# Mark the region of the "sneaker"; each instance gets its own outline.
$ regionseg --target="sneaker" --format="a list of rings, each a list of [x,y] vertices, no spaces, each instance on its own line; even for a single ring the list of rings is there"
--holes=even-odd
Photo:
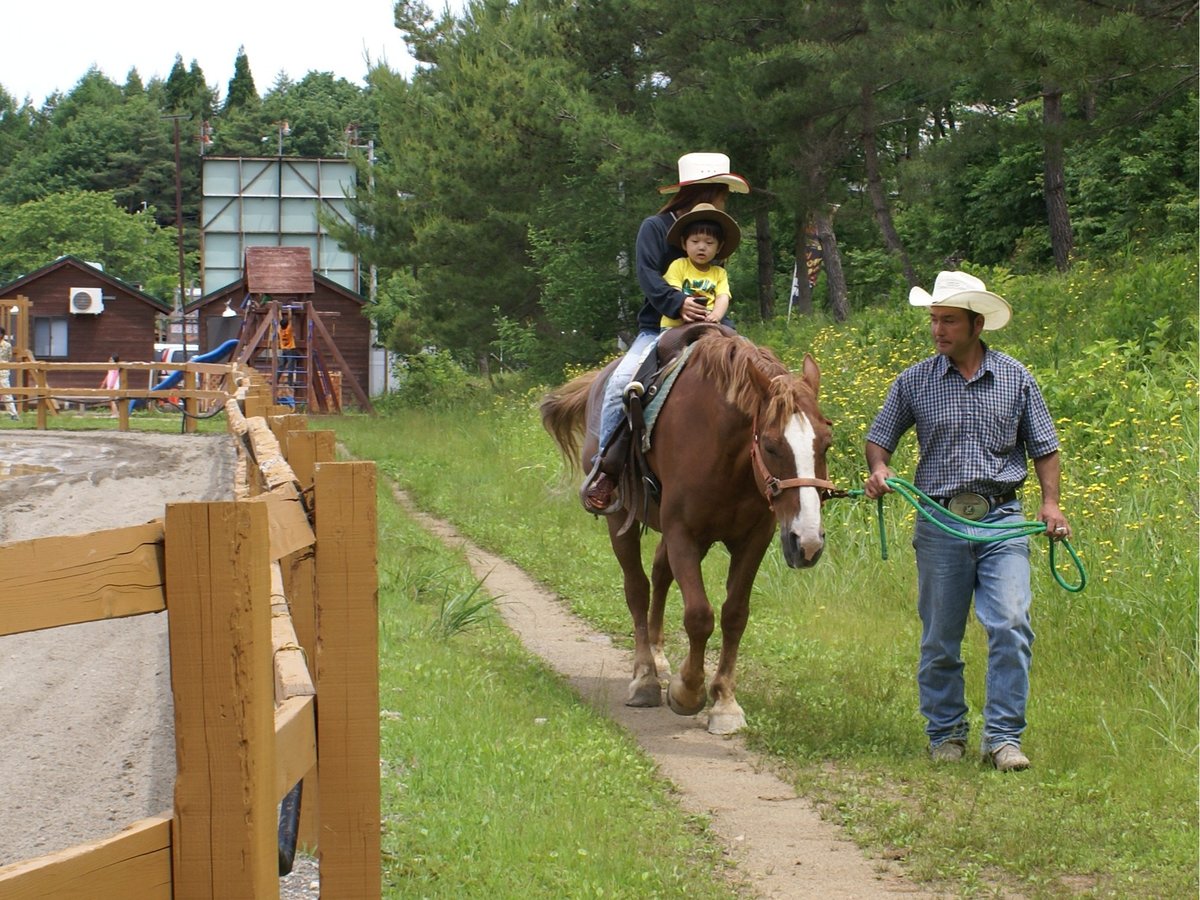
[[[10,414],[10,419],[14,421],[19,421],[19,416],[15,414]]]
[[[966,751],[965,741],[958,739],[949,739],[935,746],[931,746],[929,751],[931,760],[936,763],[951,763],[960,761],[964,758]]]
[[[989,763],[997,770],[1001,772],[1024,770],[1030,768],[1031,763],[1018,745],[1011,743],[1005,743],[994,749],[989,751],[985,749],[983,753],[984,764]]]

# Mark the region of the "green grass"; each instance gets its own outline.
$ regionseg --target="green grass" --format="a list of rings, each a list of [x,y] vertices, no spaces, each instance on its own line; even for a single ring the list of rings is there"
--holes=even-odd
[[[47,417],[46,431],[118,431],[118,420],[110,418],[107,407],[100,406],[86,411],[66,410]],[[181,413],[140,410],[130,415],[130,433],[143,432],[181,434],[183,418]],[[13,421],[5,414],[0,414],[0,430],[34,430],[37,426],[36,411],[22,412],[18,421]],[[197,430],[202,433],[226,433],[228,429],[224,412],[219,412],[214,416],[197,419]]]
[[[1063,441],[1064,503],[1090,583],[1081,595],[1062,591],[1050,577],[1043,543],[1034,541],[1034,679],[1025,744],[1035,768],[1005,777],[974,764],[934,769],[927,762],[914,680],[918,631],[910,509],[897,501],[885,506],[890,559],[881,561],[872,502],[847,500],[827,506],[828,548],[820,565],[803,573],[787,570],[773,547],[758,578],[739,666],[739,699],[748,713],[750,742],[786,766],[798,786],[864,846],[901,858],[912,876],[956,882],[965,897],[1012,889],[1028,897],[1194,897],[1197,893],[1197,488],[1196,268],[1194,258],[1039,279],[1009,278],[1003,288],[1018,314],[1014,328],[993,336],[992,345],[1026,361],[1044,386]],[[358,456],[376,459],[423,507],[454,522],[467,536],[513,560],[551,587],[592,624],[627,641],[629,622],[604,525],[583,514],[535,411],[540,388],[449,408],[325,420]],[[928,353],[924,320],[907,309],[867,314],[844,326],[810,321],[760,335],[794,365],[810,349],[823,366],[823,406],[836,424],[830,476],[844,487],[862,483],[862,437],[896,371]],[[496,688],[488,703],[498,708],[514,686],[507,679],[533,666],[492,629],[473,638],[475,659],[440,664],[476,673],[463,688],[475,693]],[[969,701],[974,712],[982,708],[985,643],[973,622],[965,648]],[[1145,323],[1126,312],[1134,283],[1149,304],[1190,327]],[[446,743],[469,755],[481,739],[439,722],[420,739]],[[669,655],[678,660],[681,644],[677,596],[669,610]],[[705,563],[710,588],[721,584],[725,554],[716,549]],[[911,435],[893,459],[898,473],[911,473],[914,460]],[[498,771],[478,776],[510,788],[503,754],[489,758]],[[631,749],[623,767],[636,772],[643,763]],[[438,672],[413,682],[412,691],[427,690]],[[577,705],[564,693],[558,719]],[[541,725],[526,740],[547,734]]]
[[[688,897],[725,898],[736,896],[733,879],[703,821],[684,815],[633,740],[579,701],[564,681],[526,653],[499,620],[461,555],[447,549],[399,510],[382,480],[380,487],[380,654],[384,895],[388,897]]]

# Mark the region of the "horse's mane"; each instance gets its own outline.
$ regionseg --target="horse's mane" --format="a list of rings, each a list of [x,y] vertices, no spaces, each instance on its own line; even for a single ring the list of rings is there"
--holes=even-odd
[[[775,421],[798,410],[801,398],[806,396],[815,404],[815,393],[804,379],[794,374],[770,349],[756,345],[742,337],[710,334],[695,342],[687,366],[693,368],[722,394],[726,402],[752,417],[767,403],[764,415]]]

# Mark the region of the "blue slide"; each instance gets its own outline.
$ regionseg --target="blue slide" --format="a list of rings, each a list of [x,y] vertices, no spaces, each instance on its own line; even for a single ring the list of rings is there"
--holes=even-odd
[[[216,348],[205,353],[191,357],[188,361],[204,363],[211,362],[220,362],[226,357],[230,355],[239,343],[238,339],[231,339],[224,342]],[[171,373],[152,388],[153,391],[166,390],[179,384],[185,374],[181,369]],[[135,399],[130,401],[129,412],[131,413],[137,409],[139,404],[148,403],[143,399]]]

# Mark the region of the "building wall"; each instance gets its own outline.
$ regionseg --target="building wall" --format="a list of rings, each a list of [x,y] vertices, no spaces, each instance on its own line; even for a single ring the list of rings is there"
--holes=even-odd
[[[50,271],[5,293],[9,296],[22,294],[31,300],[30,349],[41,359],[52,362],[105,362],[114,352],[123,361],[152,361],[155,336],[155,319],[164,313],[136,295],[124,290],[99,277],[95,271],[69,264]],[[97,314],[72,314],[69,301],[73,288],[101,288],[104,310]],[[56,387],[98,387],[103,377],[102,373],[54,373],[50,383]],[[38,354],[37,336],[39,320],[51,323],[50,334],[56,340],[65,337],[66,347],[53,347],[54,355]]]

